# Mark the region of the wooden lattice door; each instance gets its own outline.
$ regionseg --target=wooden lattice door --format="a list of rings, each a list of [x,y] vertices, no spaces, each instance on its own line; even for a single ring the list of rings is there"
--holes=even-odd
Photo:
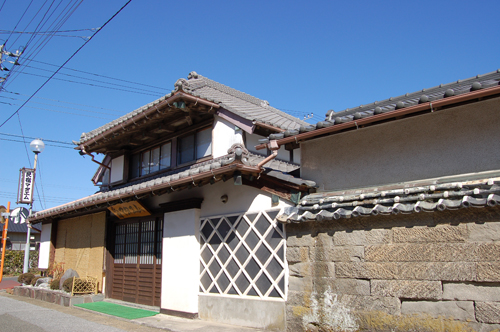
[[[131,302],[155,306],[160,306],[161,286],[161,258],[163,227],[163,220],[160,218],[151,218],[122,223],[115,224],[115,235],[113,259],[113,264],[112,287],[111,297],[115,299]]]

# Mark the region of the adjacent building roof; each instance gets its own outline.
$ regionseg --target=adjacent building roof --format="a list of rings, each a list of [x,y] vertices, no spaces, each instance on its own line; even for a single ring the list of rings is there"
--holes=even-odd
[[[286,208],[278,218],[282,222],[289,223],[336,220],[342,218],[349,218],[378,215],[403,214],[461,209],[461,208],[495,206],[500,204],[500,177],[471,181],[440,183],[422,186],[406,187],[402,185],[398,188],[384,189],[376,188],[346,192],[326,193],[319,193],[305,196],[297,207]]]
[[[200,98],[200,102],[203,100],[208,101],[207,106],[214,105],[219,108],[225,109],[247,120],[269,125],[284,130],[297,129],[301,126],[307,126],[307,123],[270,106],[268,102],[257,98],[219,83],[197,74],[196,72],[191,72],[188,76],[188,80],[181,78],[175,84],[175,90],[168,94],[123,116],[87,133],[83,133],[78,144],[84,144],[96,137],[102,135],[116,127],[121,126],[145,112],[153,110],[156,112],[156,107],[180,93],[182,93],[185,98],[187,94],[196,98]]]
[[[313,125],[302,126],[298,129],[288,130],[282,133],[270,134],[269,140],[277,140],[279,145],[295,142],[296,143],[311,138],[342,131],[356,129],[365,126],[429,111],[431,112],[454,103],[458,103],[500,94],[500,70],[497,71],[467,79],[445,84],[396,97],[348,109],[338,112],[331,110],[326,113],[325,120]],[[265,148],[264,143],[257,148]]]
[[[27,233],[27,224],[25,223],[17,223],[9,222],[8,227],[8,232],[13,233]],[[38,233],[41,232],[41,225],[39,224],[37,224],[32,226],[32,232]]]

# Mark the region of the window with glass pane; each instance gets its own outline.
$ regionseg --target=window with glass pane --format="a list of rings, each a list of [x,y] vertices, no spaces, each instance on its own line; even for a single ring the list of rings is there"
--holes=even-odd
[[[150,159],[150,151],[146,151],[142,153],[141,173],[141,176],[146,175],[150,173],[149,169]]]
[[[171,143],[168,143],[161,146],[160,168],[161,169],[165,169],[170,167],[171,165]]]
[[[160,147],[158,147],[151,150],[150,169],[150,173],[156,172],[159,171],[160,167]]]
[[[190,135],[181,138],[180,137],[178,141],[179,149],[179,164],[181,164],[189,162],[194,160],[195,158],[195,137],[194,135]]]
[[[130,178],[136,178],[140,176],[140,168],[141,164],[140,159],[140,154],[137,153],[137,154],[132,155],[131,159],[130,170]]]
[[[196,159],[198,159],[211,155],[212,151],[211,152],[212,149],[211,144],[212,146],[212,141],[211,128],[207,128],[207,129],[200,131],[196,133]]]

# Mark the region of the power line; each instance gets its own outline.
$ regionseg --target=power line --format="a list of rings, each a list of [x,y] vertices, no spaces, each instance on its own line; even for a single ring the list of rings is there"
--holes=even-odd
[[[64,70],[69,70],[82,73],[91,75],[110,79],[124,82],[148,87],[157,89],[162,90],[173,91],[170,89],[164,88],[141,83],[139,83],[122,79],[115,78],[108,76],[98,74],[80,70],[75,69],[66,67],[65,66]],[[45,62],[34,60],[31,61],[34,62],[51,66],[57,67],[57,65],[52,64]]]
[[[22,105],[7,119],[0,125],[0,128],[6,123],[16,114],[46,85],[72,58],[89,42],[93,39],[94,36],[98,33],[115,17],[133,0],[128,0],[126,4],[121,7],[112,17],[105,22],[102,27],[98,30],[76,51],[71,55],[69,59],[64,62],[42,85],[30,96],[26,102]]]
[[[56,110],[44,108],[31,106],[25,106],[23,107],[29,108],[47,111],[65,114],[81,116],[94,118],[108,120],[113,120],[110,118],[102,117],[84,114],[81,114]],[[12,103],[0,102],[0,104],[5,104],[13,106],[18,106],[19,104]]]
[[[147,93],[130,90],[128,90],[117,88],[94,84],[83,82],[81,82],[70,80],[59,78],[54,78],[52,79],[57,80],[64,81],[79,84],[97,87],[105,88],[115,90],[128,92],[154,96],[163,95],[162,93],[142,89],[134,88],[132,88],[138,90],[151,92],[152,93]],[[78,77],[83,79],[89,80],[112,85],[120,86],[128,88],[131,88],[126,86],[120,85],[113,83],[109,83],[101,81],[94,80],[86,78]],[[47,76],[32,73],[22,72],[22,74],[40,77],[45,78],[47,78]],[[67,74],[61,74],[68,76],[76,77],[78,76],[74,76]],[[28,66],[26,65],[26,67],[30,67]],[[31,67],[29,68],[33,68],[35,67]]]
[[[17,135],[4,133],[0,133],[0,135],[15,137],[31,139],[40,139],[45,142],[49,142],[56,143],[64,144],[72,146],[74,146],[74,144],[70,142],[67,142],[55,140],[50,140],[38,137],[37,138],[33,137]]]
[[[4,138],[0,138],[0,140],[5,141],[17,142],[27,144],[27,142],[19,140],[9,139]],[[51,144],[44,144],[46,145],[55,147],[64,148],[73,149],[72,147],[64,146],[55,145]],[[31,164],[30,162],[30,166],[31,168]]]
[[[93,113],[109,115],[115,116],[115,114],[103,112],[88,110],[77,108],[65,106],[56,105],[38,102],[31,101],[30,103],[40,104],[42,105],[58,107],[63,108],[80,111]],[[0,94],[0,98],[23,101],[23,99],[14,98],[2,96]],[[8,103],[10,105],[14,105],[16,104],[12,104]],[[2,102],[0,102],[0,103],[4,103]],[[31,106],[26,106],[29,107]]]
[[[79,1],[81,2],[72,4],[69,2],[63,10],[49,27],[53,27],[54,30],[58,30],[72,15],[80,5],[84,1],[82,0]],[[27,55],[26,61],[30,61],[40,53],[42,49],[46,46],[48,42],[52,39],[53,35],[50,34],[41,39],[37,42],[38,44],[28,56]],[[61,5],[62,1],[60,2],[45,21],[43,22],[46,16],[50,10],[55,1],[53,1],[48,10],[44,14],[42,19],[38,25],[35,30],[40,32],[43,27],[57,10],[57,8]],[[35,39],[35,35],[32,35],[29,39],[23,51],[26,50],[31,43]],[[46,1],[31,20],[26,27],[27,28],[36,17],[41,10],[45,5]],[[18,67],[14,67],[15,76],[10,80],[11,83],[14,79],[18,77],[17,71]],[[18,72],[21,72],[25,69],[22,65]],[[66,12],[62,18],[59,17],[65,12]],[[5,84],[5,80],[2,84],[2,88]],[[13,73],[9,72],[8,77]]]
[[[64,101],[53,99],[41,97],[34,97],[34,98],[52,101],[69,104],[83,106],[98,109],[111,111],[123,114],[123,113],[126,113],[123,111],[112,109],[94,106],[76,103]],[[11,92],[4,89],[4,90],[1,91],[8,93],[17,95],[24,96],[28,97],[30,95],[26,95],[21,93],[15,92]]]

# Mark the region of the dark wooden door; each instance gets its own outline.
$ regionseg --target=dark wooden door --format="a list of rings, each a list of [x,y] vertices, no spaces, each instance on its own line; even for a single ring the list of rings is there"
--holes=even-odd
[[[114,243],[112,285],[111,297],[115,299],[131,302],[155,306],[160,306],[161,286],[161,258],[163,227],[163,219],[151,217],[129,222],[115,224],[115,239]]]

